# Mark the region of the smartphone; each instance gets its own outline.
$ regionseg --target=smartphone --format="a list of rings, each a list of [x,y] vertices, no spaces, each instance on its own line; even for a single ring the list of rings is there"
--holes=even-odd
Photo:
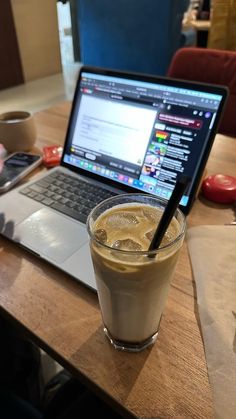
[[[39,155],[29,153],[21,152],[16,152],[7,157],[4,161],[4,165],[0,174],[0,193],[6,192],[16,184],[28,174],[35,168],[40,165],[42,161],[42,157]]]

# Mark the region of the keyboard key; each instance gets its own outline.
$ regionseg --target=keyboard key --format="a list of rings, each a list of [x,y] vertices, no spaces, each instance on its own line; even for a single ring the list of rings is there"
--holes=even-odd
[[[41,194],[36,194],[33,199],[39,202],[42,202],[45,197]]]
[[[31,186],[30,184],[30,189],[33,191],[40,193],[43,193],[45,190],[46,189],[42,187],[37,184],[32,184]]]
[[[49,198],[46,198],[41,201],[44,205],[49,206],[50,206],[55,202],[53,200]]]
[[[24,195],[28,195],[31,191],[28,187],[25,188],[20,191],[20,193]]]

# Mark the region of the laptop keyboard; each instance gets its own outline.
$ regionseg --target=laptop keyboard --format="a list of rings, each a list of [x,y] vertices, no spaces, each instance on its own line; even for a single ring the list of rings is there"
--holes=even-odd
[[[75,177],[55,171],[44,178],[22,189],[20,193],[30,198],[56,210],[81,222],[86,223],[87,217],[91,210],[93,208],[100,202],[116,194],[96,185],[91,184],[80,179],[76,179]]]

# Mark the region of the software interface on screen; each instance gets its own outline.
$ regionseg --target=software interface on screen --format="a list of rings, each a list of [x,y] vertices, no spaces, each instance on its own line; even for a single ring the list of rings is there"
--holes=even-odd
[[[114,179],[120,183],[132,186],[142,191],[148,191],[160,197],[169,199],[179,174],[183,173],[193,178],[197,171],[199,162],[205,146],[206,140],[210,134],[222,96],[214,94],[182,88],[149,83],[89,73],[82,73],[79,96],[77,100],[73,122],[73,134],[67,146],[64,162],[74,165],[90,172],[96,173],[106,178]],[[181,201],[182,206],[188,203],[188,191]]]

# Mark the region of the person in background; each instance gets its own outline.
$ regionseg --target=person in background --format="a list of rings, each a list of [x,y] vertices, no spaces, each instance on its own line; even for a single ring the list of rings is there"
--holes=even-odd
[[[201,20],[209,20],[210,16],[211,2],[210,0],[205,0],[201,1],[200,5],[199,5],[197,18]]]

